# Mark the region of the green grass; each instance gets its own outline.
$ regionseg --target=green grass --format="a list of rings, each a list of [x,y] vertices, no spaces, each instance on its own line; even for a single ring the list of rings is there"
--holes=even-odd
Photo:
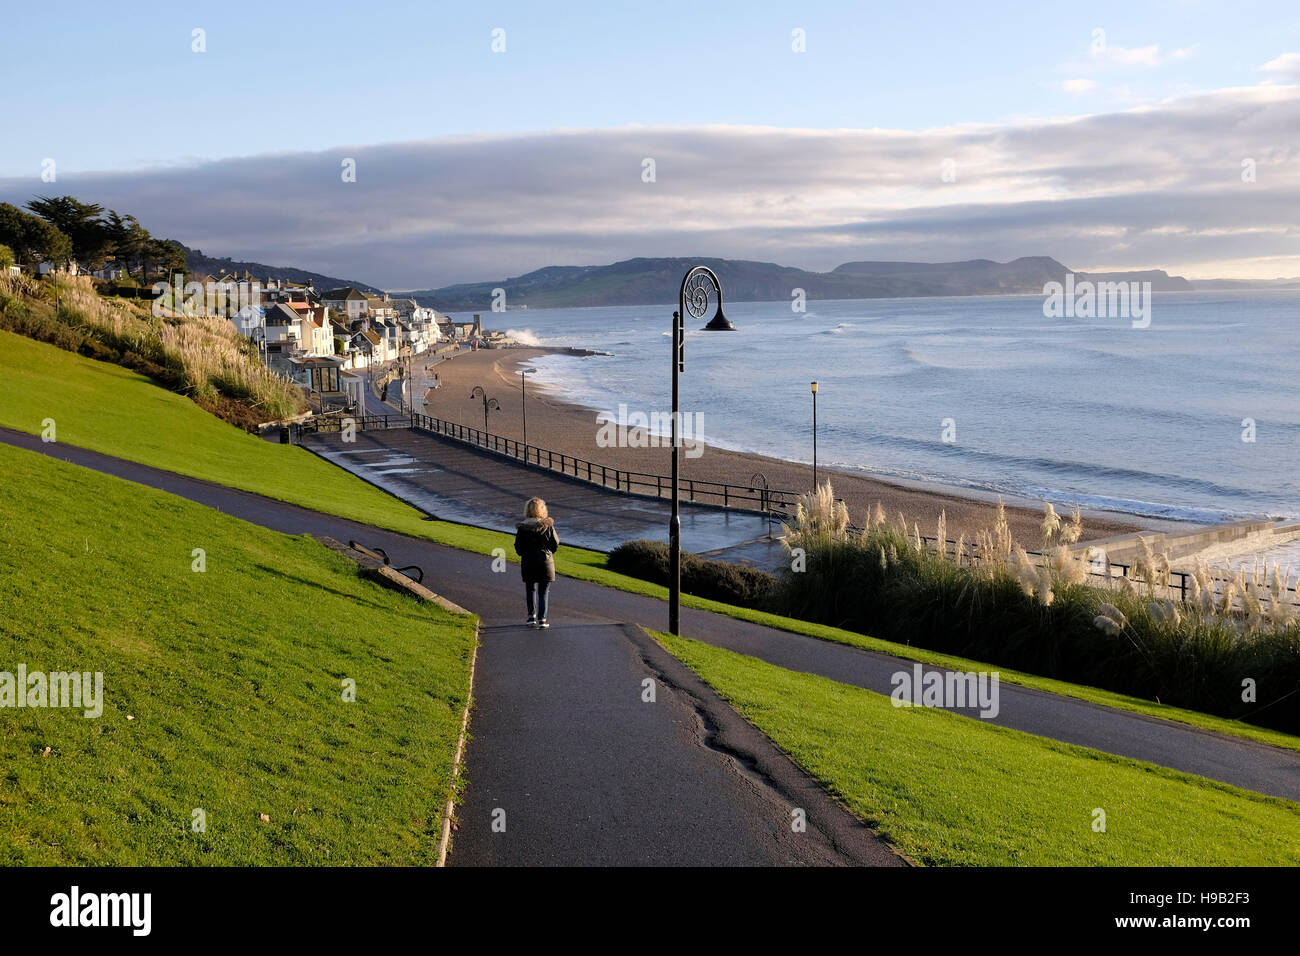
[[[809,773],[911,858],[926,865],[1125,866],[1300,866],[1300,805],[1143,763],[1053,741],[930,708],[895,708],[888,697],[812,675],[795,672],[693,640],[656,633],[656,638],[715,689]],[[1105,810],[1105,832],[1093,831],[1095,809]]]
[[[58,440],[166,470],[227,485],[484,555],[499,547],[514,561],[512,535],[445,522],[425,521],[417,510],[303,449],[269,443],[222,422],[182,396],[163,389],[146,378],[114,365],[95,361],[0,330],[0,425],[38,435],[46,417],[55,419]],[[1105,705],[1158,717],[1299,751],[1300,737],[1121,694],[1000,668],[1002,680]],[[686,595],[682,604],[787,631],[963,671],[989,670],[991,665],[834,628]],[[668,596],[664,587],[607,570],[603,553],[565,546],[556,556],[557,571],[562,575],[663,600]]]
[[[452,614],[371,583],[349,561],[306,537],[279,535],[178,497],[0,444],[0,607],[0,671],[101,671],[105,709],[96,720],[69,709],[0,709],[0,865],[424,864],[433,863],[466,699],[475,619]],[[194,548],[205,549],[206,572],[192,570]],[[206,832],[192,831],[193,810],[206,813]],[[343,700],[343,680],[356,681],[356,702]]]

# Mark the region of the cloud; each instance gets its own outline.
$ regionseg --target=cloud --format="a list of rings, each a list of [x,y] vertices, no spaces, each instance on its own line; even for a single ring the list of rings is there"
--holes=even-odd
[[[1159,66],[1163,62],[1158,45],[1153,45],[1135,48],[1127,48],[1117,45],[1107,45],[1093,50],[1092,55],[1094,59],[1116,64],[1125,65]]]
[[[1085,78],[1074,78],[1064,81],[1061,85],[1063,90],[1068,93],[1077,94],[1085,94],[1094,90],[1097,86],[1096,81]]]
[[[597,264],[635,256],[704,255],[758,259],[818,269],[864,258],[935,260],[1049,254],[1080,270],[1098,266],[1195,268],[1196,263],[1300,256],[1300,232],[1292,221],[1300,191],[1300,89],[1262,85],[1177,99],[1124,112],[1001,125],[977,124],[926,130],[820,130],[722,126],[684,128],[636,127],[475,136],[249,157],[118,174],[61,174],[54,188],[33,179],[0,180],[0,200],[21,203],[38,193],[65,192],[138,216],[148,228],[208,253],[305,268],[398,290],[507,277],[549,264]],[[357,182],[343,182],[342,164],[355,159]],[[1241,163],[1254,160],[1255,182],[1242,182]],[[655,160],[654,182],[641,179],[646,158]]]
[[[1108,42],[1105,31],[1099,29],[1094,32],[1087,56],[1072,58],[1058,68],[1063,72],[1077,74],[1136,68],[1154,68],[1189,59],[1198,51],[1200,45],[1194,44],[1165,53],[1157,43],[1138,47],[1128,47]]]
[[[1283,54],[1259,67],[1260,71],[1270,74],[1269,82],[1300,82],[1300,53],[1289,52]]]

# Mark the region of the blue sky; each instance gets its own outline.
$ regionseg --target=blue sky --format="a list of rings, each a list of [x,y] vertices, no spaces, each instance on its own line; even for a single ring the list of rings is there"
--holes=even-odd
[[[1091,113],[1185,91],[1255,83],[1259,65],[1300,44],[1300,7],[1296,3],[1092,2],[1084,4],[931,2],[883,3],[365,3],[322,0],[308,4],[238,2],[142,4],[67,3],[7,5],[3,88],[17,93],[19,135],[0,142],[0,176],[29,174],[47,156],[61,157],[65,170],[123,170],[170,162],[466,134],[650,124],[741,124],[792,127],[921,129],[952,124]],[[1194,52],[1159,66],[1132,64],[1088,72],[1070,68],[1071,61],[1087,61],[1096,27],[1113,47]],[[1072,78],[1098,82],[1091,92],[1065,92],[1061,84]],[[191,52],[192,29],[206,30],[206,53]],[[491,52],[491,30],[505,29],[506,52]],[[793,29],[806,30],[806,53],[791,51]]]
[[[1051,254],[1079,269],[1156,267],[1191,275],[1300,275],[1300,237],[1272,213],[1300,196],[1300,9],[1295,3],[864,3],[450,4],[181,2],[144,5],[65,3],[12,5],[3,12],[6,134],[0,142],[0,201],[24,202],[35,193],[67,192],[139,215],[148,228],[214,254],[303,266],[402,289],[515,274],[550,263],[588,264],[634,255],[702,254],[756,258],[821,269],[855,258],[937,259]],[[350,193],[338,190],[339,162],[358,157],[360,174]],[[1237,169],[1246,159],[1259,164],[1258,188],[1242,193]],[[660,179],[648,189],[638,176],[643,157],[657,158]],[[938,183],[939,164],[952,159],[960,181]],[[45,159],[57,161],[57,186],[39,180]],[[699,221],[706,205],[726,215],[726,226]],[[491,51],[496,28],[505,30],[505,53]],[[204,30],[205,53],[192,52],[194,29]],[[792,50],[795,29],[805,31],[806,52]]]

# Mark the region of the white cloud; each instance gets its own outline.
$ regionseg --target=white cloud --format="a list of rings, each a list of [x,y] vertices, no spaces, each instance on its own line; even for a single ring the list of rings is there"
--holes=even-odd
[[[1271,74],[1270,82],[1281,82],[1300,81],[1300,53],[1290,52],[1281,55],[1259,67],[1260,71]]]
[[[1133,65],[1156,66],[1160,65],[1162,61],[1158,45],[1130,48],[1117,45],[1107,45],[1091,52],[1094,59],[1122,65]]]
[[[1066,92],[1074,94],[1085,94],[1094,90],[1097,86],[1096,81],[1085,78],[1074,78],[1066,80],[1062,84],[1062,89]]]
[[[1061,65],[1060,69],[1065,72],[1076,73],[1094,73],[1109,69],[1119,69],[1140,67],[1153,68],[1188,59],[1196,54],[1199,45],[1194,44],[1164,53],[1158,44],[1135,47],[1129,47],[1103,42],[1091,46],[1088,57],[1072,59]]]
[[[822,130],[721,126],[687,128],[641,127],[474,136],[250,157],[121,174],[60,174],[57,190],[138,216],[148,229],[209,253],[299,267],[391,288],[419,288],[512,276],[550,264],[597,264],[635,256],[704,255],[758,259],[818,269],[864,258],[941,260],[1045,254],[1084,270],[1117,248],[1136,266],[1300,255],[1293,211],[1300,203],[1300,91],[1290,86],[1262,85],[1179,98],[1128,111],[1066,119],[966,125],[926,130]],[[28,179],[0,180],[0,201],[22,203],[46,189]],[[358,182],[340,181],[341,158],[357,159]],[[656,159],[656,182],[640,180],[645,156]],[[1241,182],[1242,159],[1255,160],[1256,182]],[[944,160],[954,160],[955,182],[942,178]]]

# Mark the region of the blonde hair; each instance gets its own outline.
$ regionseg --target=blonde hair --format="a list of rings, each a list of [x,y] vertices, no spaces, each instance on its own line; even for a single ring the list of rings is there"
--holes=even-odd
[[[527,501],[525,517],[532,518],[544,519],[548,517],[548,510],[545,500],[535,497]]]

